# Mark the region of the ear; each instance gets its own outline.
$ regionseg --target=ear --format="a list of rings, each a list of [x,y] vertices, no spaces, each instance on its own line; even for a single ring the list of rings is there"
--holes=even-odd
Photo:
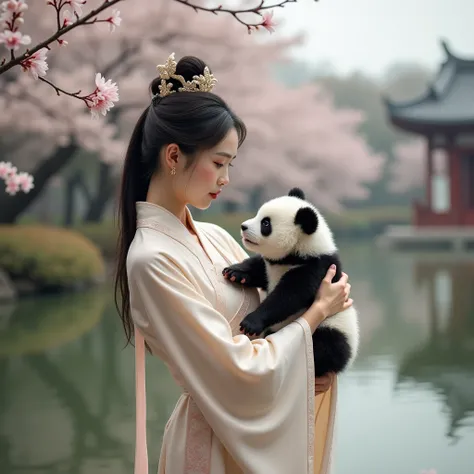
[[[298,187],[294,187],[289,191],[288,196],[296,197],[303,200],[305,199],[305,195],[303,191],[299,188]]]
[[[318,218],[316,212],[312,208],[308,207],[302,207],[297,211],[295,218],[295,225],[300,226],[305,234],[311,235],[315,232],[318,226]]]
[[[172,143],[166,146],[164,151],[165,155],[165,162],[166,164],[169,168],[170,169],[177,166],[180,153],[179,145]]]

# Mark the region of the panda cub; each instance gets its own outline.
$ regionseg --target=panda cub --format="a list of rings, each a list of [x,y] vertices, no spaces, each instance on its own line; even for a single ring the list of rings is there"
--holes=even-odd
[[[246,316],[241,323],[241,330],[249,335],[268,335],[294,320],[306,311],[314,301],[319,287],[331,264],[336,264],[336,274],[333,281],[337,281],[341,278],[342,269],[332,234],[324,218],[318,210],[306,200],[304,192],[298,188],[292,188],[288,195],[276,198],[263,204],[255,217],[242,223],[241,230],[243,245],[256,254],[240,263],[232,265],[224,269],[223,274],[228,279],[249,287],[262,288],[266,293],[266,297],[256,310]],[[351,307],[326,319],[316,330],[313,335],[315,375],[320,376],[330,372],[339,373],[351,365],[357,354],[359,342],[358,316],[355,307]]]

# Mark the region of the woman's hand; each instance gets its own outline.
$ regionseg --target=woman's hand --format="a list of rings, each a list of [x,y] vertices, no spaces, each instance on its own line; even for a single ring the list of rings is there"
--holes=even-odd
[[[334,264],[328,270],[325,277],[322,281],[321,285],[316,296],[315,303],[322,311],[324,318],[326,318],[338,313],[352,306],[353,300],[349,297],[351,286],[348,282],[348,275],[344,272],[338,282],[332,283],[332,280],[337,270]]]
[[[314,302],[311,306],[302,316],[308,323],[313,334],[319,325],[327,318],[340,312],[352,306],[353,300],[349,297],[351,285],[348,282],[348,275],[343,272],[340,281],[331,283],[336,273],[336,268],[333,264],[328,270],[322,282],[318,291]]]
[[[335,373],[331,372],[327,374],[320,377],[315,377],[315,395],[318,395],[327,391],[331,386],[333,382],[335,377]]]

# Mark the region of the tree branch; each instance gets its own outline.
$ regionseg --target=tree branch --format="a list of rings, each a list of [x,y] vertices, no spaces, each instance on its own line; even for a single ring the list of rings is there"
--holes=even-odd
[[[261,16],[261,11],[277,8],[282,8],[289,3],[296,3],[298,0],[281,0],[277,3],[268,5],[264,5],[265,0],[260,0],[259,4],[253,8],[243,9],[233,9],[223,8],[221,4],[217,7],[213,8],[197,5],[188,0],[173,0],[175,1],[189,7],[193,8],[196,12],[203,11],[212,13],[216,15],[219,13],[226,13],[232,15],[238,22],[247,27],[249,34],[252,29],[257,29],[262,24],[254,24],[248,23],[241,19],[238,15],[248,13],[253,13]]]
[[[46,49],[50,50],[50,44],[55,41],[59,41],[59,38],[75,28],[82,25],[90,25],[98,22],[111,21],[110,19],[104,20],[97,19],[98,14],[123,0],[103,0],[103,3],[98,7],[82,17],[76,16],[77,20],[73,24],[61,23],[61,9],[68,3],[63,0],[49,0],[48,4],[55,8],[57,29],[56,33],[16,58],[12,50],[11,59],[7,62],[3,61],[0,66],[0,75],[5,74],[15,66],[23,65],[24,69],[32,68],[31,64],[27,65],[29,61],[32,62],[32,56],[39,51]],[[236,9],[224,8],[220,5],[214,8],[202,6],[192,3],[192,0],[173,0],[191,8],[196,12],[201,11],[209,12],[214,14],[225,13],[232,15],[240,24],[245,25],[250,33],[252,29],[257,29],[261,26],[273,32],[271,19],[266,18],[260,23],[249,23],[241,19],[239,15],[249,13],[256,14],[262,16],[262,11],[277,8],[282,8],[289,3],[296,3],[298,0],[277,0],[277,3],[265,5],[265,0],[259,0],[259,3],[253,8]],[[38,73],[33,72],[38,79],[52,87],[58,95],[62,94],[82,100],[89,109],[94,103],[94,93],[84,96],[78,96],[82,91],[74,92],[69,92],[61,88],[42,76],[38,77]],[[107,70],[113,69],[117,64],[114,62],[108,66]],[[10,26],[13,32],[13,24],[16,19],[14,14],[13,22]],[[36,67],[48,67],[44,64]],[[43,57],[39,62],[44,61]],[[38,57],[34,59],[38,61]]]
[[[0,75],[6,72],[15,66],[20,64],[31,56],[31,55],[44,48],[50,49],[49,45],[65,34],[79,26],[89,24],[93,24],[97,22],[95,16],[122,0],[104,0],[103,4],[83,17],[78,19],[76,22],[68,26],[59,29],[50,37],[37,45],[20,56],[10,60],[10,61],[0,67]]]

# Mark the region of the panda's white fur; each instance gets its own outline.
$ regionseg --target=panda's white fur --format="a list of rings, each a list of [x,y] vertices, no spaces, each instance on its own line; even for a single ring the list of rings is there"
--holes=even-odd
[[[281,196],[268,201],[261,206],[254,218],[245,221],[242,225],[247,227],[246,231],[242,233],[243,243],[246,248],[272,260],[278,260],[295,251],[302,256],[308,255],[315,256],[325,254],[333,254],[337,251],[332,232],[323,216],[314,205],[300,198],[292,196]],[[318,227],[316,232],[307,236],[299,227],[295,226],[294,217],[301,207],[311,207],[318,217]],[[272,225],[275,229],[269,237],[263,237],[260,231],[260,221],[266,217],[270,217]]]
[[[258,211],[256,216],[243,222],[241,234],[243,245],[249,250],[259,254],[265,258],[265,266],[268,283],[267,294],[271,293],[284,275],[298,264],[270,264],[268,260],[276,261],[281,260],[292,254],[296,254],[302,257],[311,256],[315,257],[323,255],[336,255],[338,250],[331,231],[324,217],[314,205],[299,197],[285,195],[271,200],[263,204]],[[357,354],[359,345],[359,333],[358,314],[354,305],[349,308],[337,314],[326,319],[320,326],[336,329],[345,335],[351,349],[351,355],[346,368],[352,364]],[[316,231],[307,235],[301,228],[295,224],[295,217],[299,209],[309,206],[315,213],[317,217],[317,226]],[[262,235],[262,221],[266,218],[270,218],[271,224],[271,234],[267,235]],[[271,328],[275,331],[302,315],[303,310],[282,323]]]

